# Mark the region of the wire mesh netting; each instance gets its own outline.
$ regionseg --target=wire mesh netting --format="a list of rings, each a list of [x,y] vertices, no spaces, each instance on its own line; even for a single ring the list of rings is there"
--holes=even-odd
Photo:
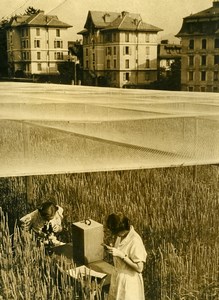
[[[174,92],[160,91],[121,89],[26,83],[7,83],[1,82],[0,87],[0,177],[41,174],[88,172],[177,166],[182,165],[199,165],[219,162],[219,98],[217,94],[207,93]]]

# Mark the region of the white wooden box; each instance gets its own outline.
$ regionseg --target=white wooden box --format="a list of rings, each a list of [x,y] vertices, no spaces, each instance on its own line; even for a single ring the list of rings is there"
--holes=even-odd
[[[73,255],[75,262],[79,262],[83,264],[87,264],[93,262],[98,261],[103,259],[103,246],[101,245],[103,242],[103,225],[91,219],[88,220],[74,223],[73,223],[72,227],[73,245]]]

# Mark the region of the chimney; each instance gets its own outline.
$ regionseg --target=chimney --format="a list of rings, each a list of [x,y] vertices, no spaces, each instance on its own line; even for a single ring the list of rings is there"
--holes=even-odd
[[[129,12],[125,11],[122,11],[121,14],[123,19],[127,14],[128,16]]]
[[[214,0],[213,3],[213,7],[215,8],[219,8],[219,0]]]
[[[103,16],[104,22],[106,23],[110,22],[110,14],[109,13],[105,13]]]

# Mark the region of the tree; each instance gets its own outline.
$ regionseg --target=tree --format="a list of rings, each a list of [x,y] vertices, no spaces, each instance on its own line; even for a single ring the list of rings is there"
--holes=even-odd
[[[25,13],[28,15],[32,15],[37,14],[40,10],[30,6],[25,10]]]
[[[178,58],[171,64],[170,69],[167,74],[164,68],[160,68],[159,71],[159,76],[157,81],[153,83],[152,84],[151,88],[155,89],[164,90],[180,90],[181,88],[181,58]]]
[[[60,62],[58,65],[58,70],[60,75],[60,79],[62,83],[69,84],[71,83],[74,78],[75,81],[74,74],[74,66],[75,68],[74,62],[66,61],[64,62]]]

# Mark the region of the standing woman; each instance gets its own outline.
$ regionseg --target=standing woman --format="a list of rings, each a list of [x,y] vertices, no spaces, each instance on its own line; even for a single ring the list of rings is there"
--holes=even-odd
[[[145,300],[144,291],[144,286],[142,274],[144,263],[146,262],[146,258],[147,254],[142,240],[138,233],[135,231],[128,218],[121,213],[116,214],[114,213],[108,216],[106,223],[107,227],[111,232],[111,233],[117,237],[114,247],[106,246],[108,252],[113,255],[114,265],[114,271],[111,277],[111,280],[109,293],[108,300]]]

